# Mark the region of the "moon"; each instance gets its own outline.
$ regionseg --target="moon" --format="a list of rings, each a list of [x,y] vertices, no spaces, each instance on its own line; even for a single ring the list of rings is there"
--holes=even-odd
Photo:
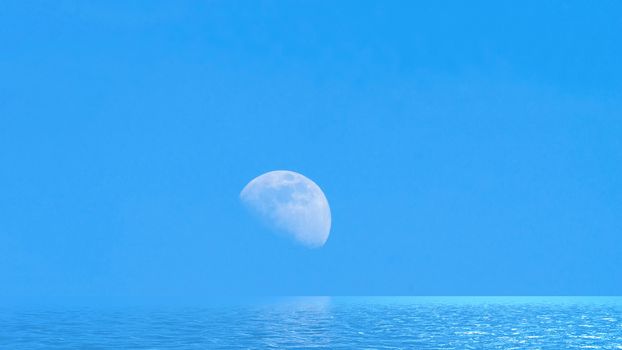
[[[243,189],[240,194],[241,201],[250,209],[277,231],[286,234],[302,245],[312,248],[323,247],[329,236],[331,225],[331,212],[326,196],[317,184],[303,175],[296,172],[285,170],[277,170],[265,173],[251,180]]]

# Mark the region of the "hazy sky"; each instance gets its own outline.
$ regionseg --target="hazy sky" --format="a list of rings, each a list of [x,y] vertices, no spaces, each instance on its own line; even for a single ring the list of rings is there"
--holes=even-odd
[[[621,295],[622,291],[622,3],[615,1],[583,2],[575,1],[467,2],[357,1],[228,1],[164,2],[2,1],[0,13],[0,304],[19,302],[204,302],[214,295],[409,295]],[[271,234],[249,216],[239,201],[240,190],[255,176],[274,169],[289,169],[308,176],[324,190],[332,210],[332,232],[324,248],[311,250]]]

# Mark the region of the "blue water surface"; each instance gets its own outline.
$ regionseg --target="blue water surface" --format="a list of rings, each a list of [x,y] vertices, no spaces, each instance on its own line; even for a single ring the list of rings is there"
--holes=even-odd
[[[149,308],[3,309],[0,315],[0,349],[298,349],[576,349],[622,349],[622,298],[529,298],[395,297],[303,297],[219,303],[202,308]]]

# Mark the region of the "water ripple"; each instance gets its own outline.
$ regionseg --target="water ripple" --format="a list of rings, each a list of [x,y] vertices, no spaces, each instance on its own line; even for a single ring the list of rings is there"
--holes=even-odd
[[[471,298],[298,298],[278,301],[170,311],[138,310],[67,310],[15,311],[3,310],[0,314],[0,349],[241,349],[483,349],[622,349],[622,299],[550,298],[543,299],[523,298]]]

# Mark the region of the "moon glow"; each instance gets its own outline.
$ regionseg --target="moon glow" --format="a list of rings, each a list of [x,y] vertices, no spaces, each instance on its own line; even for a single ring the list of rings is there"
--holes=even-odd
[[[331,225],[331,214],[327,199],[318,185],[303,175],[292,171],[278,170],[263,174],[250,181],[243,189],[240,194],[240,198],[244,204],[276,230],[286,234],[305,246],[315,248],[323,246],[328,238]]]

